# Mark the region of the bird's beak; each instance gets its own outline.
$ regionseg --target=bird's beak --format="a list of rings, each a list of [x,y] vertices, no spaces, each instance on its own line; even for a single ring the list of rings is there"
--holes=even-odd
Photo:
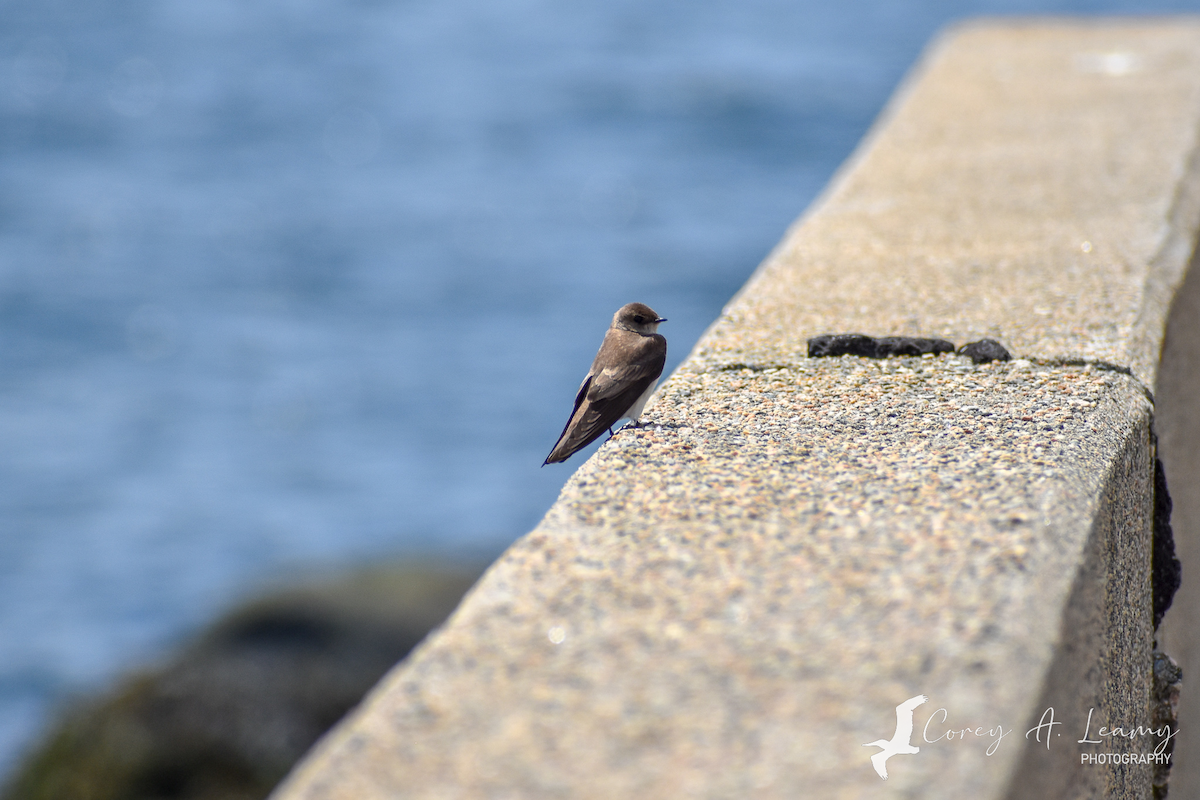
[[[656,323],[662,323],[668,321],[666,318],[658,318],[653,321]]]

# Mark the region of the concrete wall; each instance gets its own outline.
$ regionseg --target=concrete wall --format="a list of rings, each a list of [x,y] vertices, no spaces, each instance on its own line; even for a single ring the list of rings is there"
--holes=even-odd
[[[1175,658],[1184,670],[1185,681],[1180,710],[1181,727],[1177,746],[1179,762],[1172,772],[1171,786],[1177,798],[1200,797],[1200,629],[1200,455],[1200,271],[1195,254],[1185,281],[1175,296],[1166,332],[1156,391],[1156,427],[1159,437],[1159,451],[1165,466],[1174,506],[1172,520],[1179,558],[1185,566],[1184,581],[1172,608],[1164,619],[1160,633],[1161,646]]]
[[[1102,745],[1077,743],[1087,729],[1149,723],[1152,661],[1150,557],[1154,501],[1153,398],[1163,334],[1200,225],[1200,20],[984,22],[955,29],[934,44],[851,161],[727,308],[647,408],[648,428],[620,433],[577,471],[546,518],[492,567],[443,629],[400,666],[298,767],[276,798],[693,797],[1150,797],[1151,766],[1080,764],[1081,753],[1151,753],[1157,738],[1106,737]],[[912,359],[806,358],[808,336],[849,331],[1003,341],[1016,360],[978,365],[955,354]],[[898,704],[916,695],[914,753],[890,758],[886,783],[875,772],[865,742],[892,737]],[[1171,391],[1181,422],[1163,426],[1172,482],[1188,473],[1190,371]],[[1179,364],[1194,356],[1187,315],[1178,312]],[[1182,492],[1180,529],[1194,537],[1195,499]],[[1168,639],[1193,649],[1177,612]]]

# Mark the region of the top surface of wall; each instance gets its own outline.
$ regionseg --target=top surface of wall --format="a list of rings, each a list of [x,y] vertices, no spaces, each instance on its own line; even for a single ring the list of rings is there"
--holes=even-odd
[[[577,471],[542,524],[494,565],[452,618],[308,758],[278,792],[279,798],[488,797],[761,797],[1002,796],[1020,758],[1022,735],[1064,634],[1063,614],[1102,508],[1144,503],[1144,496],[1113,485],[1151,411],[1141,382],[1152,384],[1167,303],[1186,263],[1196,226],[1194,154],[1200,108],[1200,22],[1192,20],[986,23],[957,29],[935,45],[859,152],[722,315],[647,408],[648,429],[622,432]],[[805,359],[805,340],[816,333],[851,332],[1001,339],[1018,360],[977,366],[955,355],[911,360]],[[944,706],[950,726],[1007,730],[991,756],[991,737],[923,745],[919,757],[893,757],[886,785],[872,771],[863,743],[892,735],[895,704],[922,692],[932,697],[917,723]],[[1080,359],[1132,369],[1133,375],[1055,359]]]
[[[957,341],[995,337],[1023,356],[1088,358],[1131,367],[1146,384],[1152,386],[1167,303],[1161,292],[1177,283],[1198,212],[1194,171],[1189,163],[1196,142],[1197,78],[1196,21],[1191,22],[1046,22],[966,28],[931,48],[923,66],[894,99],[874,133],[750,284],[753,301],[735,305],[699,346],[697,355],[724,361],[790,360],[803,353],[805,336],[827,331],[948,336]]]

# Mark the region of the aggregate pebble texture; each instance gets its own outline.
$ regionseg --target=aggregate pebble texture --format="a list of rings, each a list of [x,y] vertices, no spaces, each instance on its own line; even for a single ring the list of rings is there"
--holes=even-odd
[[[731,798],[1148,797],[1148,766],[1079,766],[1086,714],[1095,707],[1094,724],[1133,724],[1146,720],[1151,646],[1149,582],[1152,386],[1167,307],[1195,240],[1198,215],[1195,151],[1200,119],[1200,20],[980,22],[956,29],[934,44],[856,155],[730,305],[648,405],[642,429],[622,431],[579,468],[546,518],[492,567],[445,626],[394,671],[299,767],[274,796],[286,800],[405,798]],[[805,357],[808,336],[849,332],[1000,340],[1016,360],[978,365],[954,354],[883,360]],[[914,712],[916,753],[893,756],[881,781],[863,743],[893,736],[897,704],[920,693],[931,698]],[[1093,746],[1097,752],[1144,752],[1154,745],[1126,739]],[[1049,706],[1060,725],[1027,737]]]

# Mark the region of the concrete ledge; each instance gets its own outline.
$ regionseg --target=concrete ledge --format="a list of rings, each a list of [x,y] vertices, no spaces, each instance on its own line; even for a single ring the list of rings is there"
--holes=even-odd
[[[1171,298],[1182,280],[1200,223],[1200,19],[984,23],[958,28],[936,42],[857,154],[706,334],[647,409],[652,427],[621,433],[578,470],[542,523],[492,567],[444,628],[394,671],[296,770],[276,798],[691,797],[1151,797],[1149,765],[1081,765],[1081,753],[1150,753],[1157,739],[1106,737],[1103,745],[1077,744],[1087,727],[1149,724],[1152,641],[1150,559],[1153,490],[1152,387]],[[1001,339],[1018,359],[978,366],[953,355],[915,359],[805,359],[805,340],[813,334],[851,332]],[[892,736],[900,702],[924,693],[911,742],[921,751],[890,758],[886,783],[875,774],[865,742]],[[1027,737],[1052,706],[1056,726]]]

